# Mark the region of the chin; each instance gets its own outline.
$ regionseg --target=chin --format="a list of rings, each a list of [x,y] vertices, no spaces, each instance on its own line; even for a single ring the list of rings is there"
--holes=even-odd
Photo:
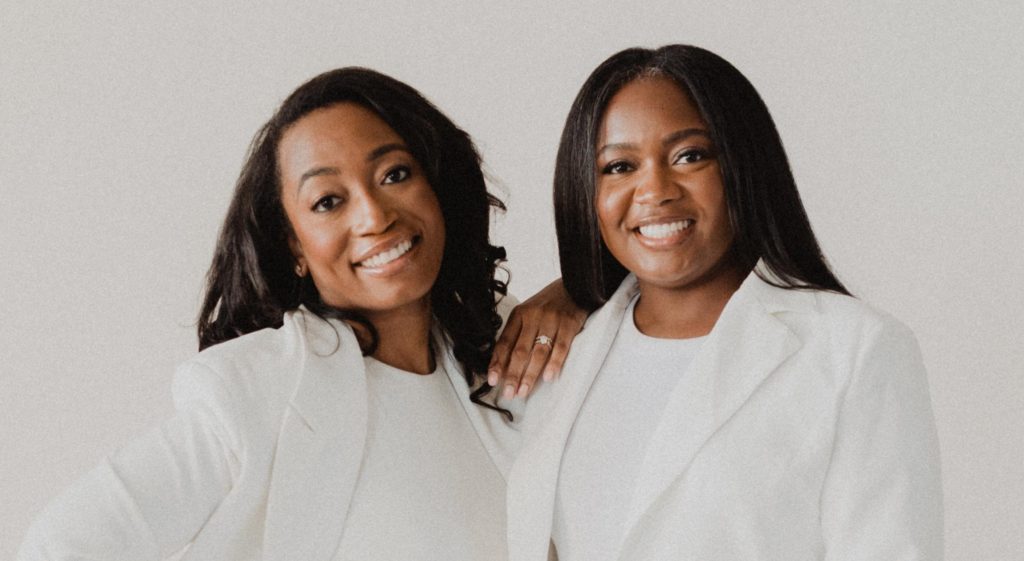
[[[693,285],[695,280],[688,278],[669,278],[658,276],[643,276],[637,275],[638,282],[642,285],[663,289],[684,289]]]
[[[700,278],[707,271],[697,271],[690,267],[662,267],[639,267],[631,270],[640,282],[662,287],[667,287],[679,285],[686,285]]]
[[[380,291],[374,294],[375,297],[371,309],[377,312],[386,312],[392,310],[396,310],[419,304],[428,299],[431,286],[425,288],[421,287],[411,287],[381,294]]]
[[[714,268],[702,268],[691,266],[662,267],[639,268],[632,270],[639,282],[654,287],[666,289],[681,289],[696,285],[708,280],[709,276],[713,276]]]

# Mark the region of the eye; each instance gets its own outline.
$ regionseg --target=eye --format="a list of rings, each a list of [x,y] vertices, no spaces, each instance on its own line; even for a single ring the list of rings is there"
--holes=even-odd
[[[685,164],[692,163],[696,163],[705,160],[710,156],[707,150],[693,148],[685,150],[676,157],[675,163],[681,163]]]
[[[312,208],[313,212],[327,212],[332,210],[343,202],[341,197],[334,195],[329,195],[322,197],[315,202]]]
[[[397,166],[388,170],[383,179],[382,184],[392,184],[401,182],[409,178],[411,174],[411,169],[407,166]]]
[[[619,174],[625,173],[634,169],[632,165],[627,162],[620,160],[609,163],[602,168],[601,173],[606,175]]]

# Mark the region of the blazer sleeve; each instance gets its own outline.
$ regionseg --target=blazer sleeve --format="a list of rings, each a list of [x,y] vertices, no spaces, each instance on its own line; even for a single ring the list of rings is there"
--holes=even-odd
[[[215,372],[193,361],[182,366],[176,375],[174,387],[175,416],[103,461],[49,504],[31,526],[17,557],[20,561],[85,559],[96,560],[135,560],[162,559],[180,550],[191,541],[232,487],[232,474],[237,472],[238,461],[234,453],[237,437],[229,428],[234,406],[230,395]]]
[[[917,343],[910,330],[892,318],[884,318],[867,337],[855,359],[852,374],[840,405],[832,455],[822,495],[822,522],[827,561],[850,560],[941,560],[943,555],[943,511],[938,442],[924,368]]]

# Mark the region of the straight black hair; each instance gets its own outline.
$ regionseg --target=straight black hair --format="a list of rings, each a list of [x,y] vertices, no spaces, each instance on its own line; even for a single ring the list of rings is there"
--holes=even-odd
[[[495,308],[498,296],[506,293],[506,283],[495,278],[496,268],[505,257],[505,250],[489,243],[490,209],[505,210],[502,202],[488,193],[479,156],[470,137],[411,86],[372,70],[350,66],[317,75],[292,93],[253,139],[234,192],[207,277],[206,291],[198,322],[199,350],[262,328],[282,326],[284,313],[302,305],[321,317],[339,319],[364,327],[360,342],[365,356],[374,353],[379,335],[367,318],[353,311],[334,308],[323,302],[310,276],[298,277],[294,271],[295,261],[288,244],[291,229],[280,200],[281,186],[277,158],[277,147],[285,131],[298,120],[316,110],[345,102],[356,103],[374,112],[403,139],[422,168],[440,204],[446,228],[445,245],[440,271],[430,294],[432,310],[464,372],[474,402],[495,409],[480,399],[491,390],[484,380],[501,319]]]
[[[645,76],[662,76],[675,82],[695,103],[709,129],[717,153],[729,215],[735,238],[732,250],[740,265],[750,272],[761,259],[770,275],[755,271],[764,281],[787,289],[818,289],[850,294],[832,272],[821,251],[801,201],[779,134],[764,102],[750,82],[726,60],[705,49],[687,45],[668,45],[655,50],[632,48],[616,53],[599,65],[587,79],[571,107],[562,134],[557,156],[554,183],[554,199],[561,270],[565,287],[578,306],[591,311],[606,302],[629,272],[614,258],[602,240],[595,207],[596,187],[596,143],[602,118],[609,102],[624,85]]]

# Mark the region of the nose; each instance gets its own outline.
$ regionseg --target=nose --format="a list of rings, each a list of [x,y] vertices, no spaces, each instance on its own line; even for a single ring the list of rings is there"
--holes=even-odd
[[[360,235],[373,235],[386,232],[395,222],[397,215],[387,198],[374,189],[361,189],[359,194],[352,198],[354,216],[353,227],[354,232]]]
[[[650,165],[637,176],[638,183],[634,191],[634,201],[640,204],[657,206],[682,198],[683,188],[673,178],[670,171],[659,165]]]

